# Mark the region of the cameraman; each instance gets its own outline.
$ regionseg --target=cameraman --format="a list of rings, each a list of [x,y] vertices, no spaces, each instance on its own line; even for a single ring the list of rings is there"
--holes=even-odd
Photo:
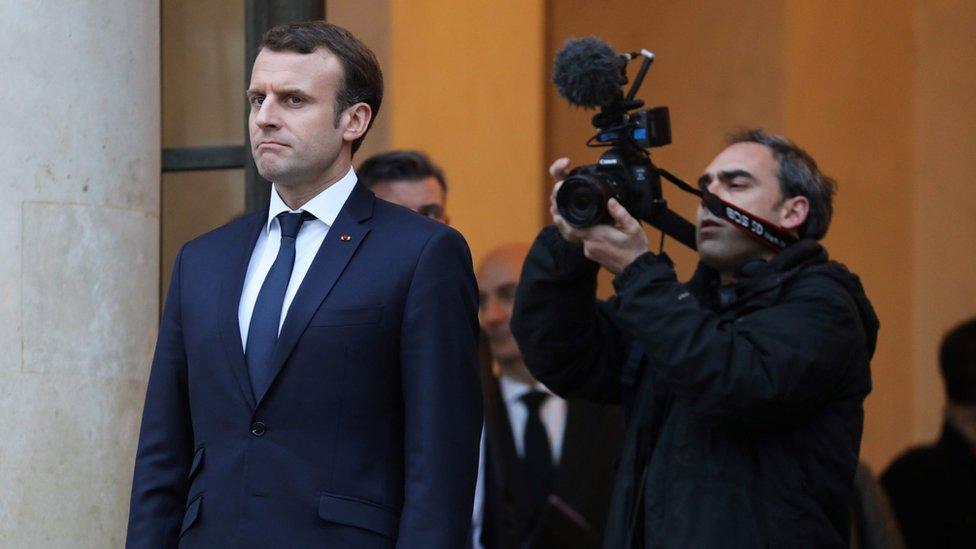
[[[531,373],[559,395],[623,404],[628,416],[628,427],[603,544],[608,548],[679,547],[842,547],[849,538],[849,505],[862,432],[862,402],[870,390],[869,361],[875,349],[878,321],[857,277],[829,258],[817,240],[824,236],[831,217],[834,182],[820,172],[813,158],[784,138],[754,130],[734,136],[699,179],[700,186],[737,207],[793,232],[800,240],[775,254],[741,231],[699,206],[696,232],[700,264],[690,282],[678,283],[670,258],[650,252],[642,225],[612,198],[607,205],[615,223],[577,230],[566,223],[555,206],[555,187],[551,209],[554,224],[539,233],[525,264],[517,294],[512,328]],[[616,295],[604,303],[594,299],[599,266],[613,272]],[[560,158],[549,170],[555,178],[564,179],[570,161]]]

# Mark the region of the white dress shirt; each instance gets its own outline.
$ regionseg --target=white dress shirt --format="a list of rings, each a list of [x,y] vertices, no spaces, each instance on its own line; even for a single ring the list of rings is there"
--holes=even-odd
[[[484,477],[485,473],[485,435],[486,431],[483,423],[480,440],[479,453],[479,462],[476,480],[476,490],[475,490],[471,532],[472,544],[472,548],[477,549],[482,549],[483,546],[480,539],[484,524],[484,515],[485,481]]]
[[[279,324],[279,333],[292,302],[313,260],[342,207],[351,193],[357,181],[354,171],[350,169],[345,176],[321,192],[302,206],[300,210],[292,211],[279,196],[276,186],[272,188],[270,204],[267,220],[257,239],[251,255],[239,304],[238,314],[242,345],[245,350],[251,318],[260,289],[277,256],[280,247],[281,229],[276,216],[284,212],[296,213],[306,211],[315,216],[314,220],[305,221],[300,228],[296,238],[296,255],[290,280],[284,297]]]
[[[527,408],[520,398],[527,393],[534,390],[544,392],[550,395],[540,407],[540,419],[548,435],[553,455],[554,466],[558,465],[560,460],[567,413],[567,404],[565,400],[555,395],[540,383],[530,384],[503,375],[499,376],[499,385],[506,407],[510,423],[516,451],[519,457],[524,457],[524,435],[528,414]]]

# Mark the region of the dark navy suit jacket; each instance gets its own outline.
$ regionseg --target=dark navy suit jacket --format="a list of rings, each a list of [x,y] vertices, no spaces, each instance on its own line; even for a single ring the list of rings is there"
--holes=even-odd
[[[264,394],[253,396],[238,325],[238,306],[253,245],[267,218],[266,210],[247,216],[186,243],[176,260],[149,380],[134,473],[127,548],[200,547],[458,548],[465,544],[469,529],[482,417],[476,354],[477,330],[477,292],[467,245],[457,231],[381,200],[357,185],[330,229],[288,311],[277,344],[274,382]]]

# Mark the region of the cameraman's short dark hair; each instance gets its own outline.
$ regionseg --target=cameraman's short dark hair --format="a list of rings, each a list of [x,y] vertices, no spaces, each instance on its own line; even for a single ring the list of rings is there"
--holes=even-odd
[[[335,98],[335,124],[338,128],[340,114],[350,106],[362,102],[370,106],[372,113],[367,132],[375,120],[381,105],[383,93],[383,76],[377,60],[373,52],[346,29],[321,21],[311,21],[286,24],[273,27],[264,35],[261,47],[277,52],[287,51],[303,54],[310,54],[322,46],[338,57],[343,70],[343,77]],[[365,137],[365,133],[352,143],[352,153],[357,151]]]
[[[798,230],[800,238],[811,238],[819,241],[827,232],[833,213],[833,197],[836,191],[836,181],[820,171],[815,160],[806,152],[785,137],[768,134],[761,129],[751,129],[731,134],[728,139],[730,144],[749,142],[761,144],[770,148],[779,164],[778,178],[782,194],[786,198],[805,195],[810,205],[807,221]]]
[[[940,368],[944,379],[949,400],[962,403],[976,404],[976,318],[972,318],[958,325],[944,336],[940,350]]]
[[[396,150],[374,155],[364,161],[359,167],[356,173],[360,183],[369,188],[379,183],[398,180],[417,181],[432,177],[436,179],[446,195],[447,185],[442,170],[430,160],[428,156],[422,152],[410,150]]]

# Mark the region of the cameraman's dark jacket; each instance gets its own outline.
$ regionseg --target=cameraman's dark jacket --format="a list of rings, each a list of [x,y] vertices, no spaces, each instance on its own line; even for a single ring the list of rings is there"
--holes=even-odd
[[[734,285],[720,288],[716,272],[701,266],[688,283],[678,283],[668,257],[645,253],[613,280],[617,294],[606,303],[594,300],[598,265],[584,258],[580,247],[565,243],[553,226],[540,233],[526,261],[516,299],[512,328],[531,372],[559,395],[622,403],[628,416],[628,427],[606,529],[605,547],[838,547],[847,545],[851,494],[863,424],[862,401],[870,391],[869,361],[875,349],[878,321],[857,278],[838,263],[828,261],[826,251],[814,241],[803,240],[781,252],[772,261],[754,260],[741,264]]]

